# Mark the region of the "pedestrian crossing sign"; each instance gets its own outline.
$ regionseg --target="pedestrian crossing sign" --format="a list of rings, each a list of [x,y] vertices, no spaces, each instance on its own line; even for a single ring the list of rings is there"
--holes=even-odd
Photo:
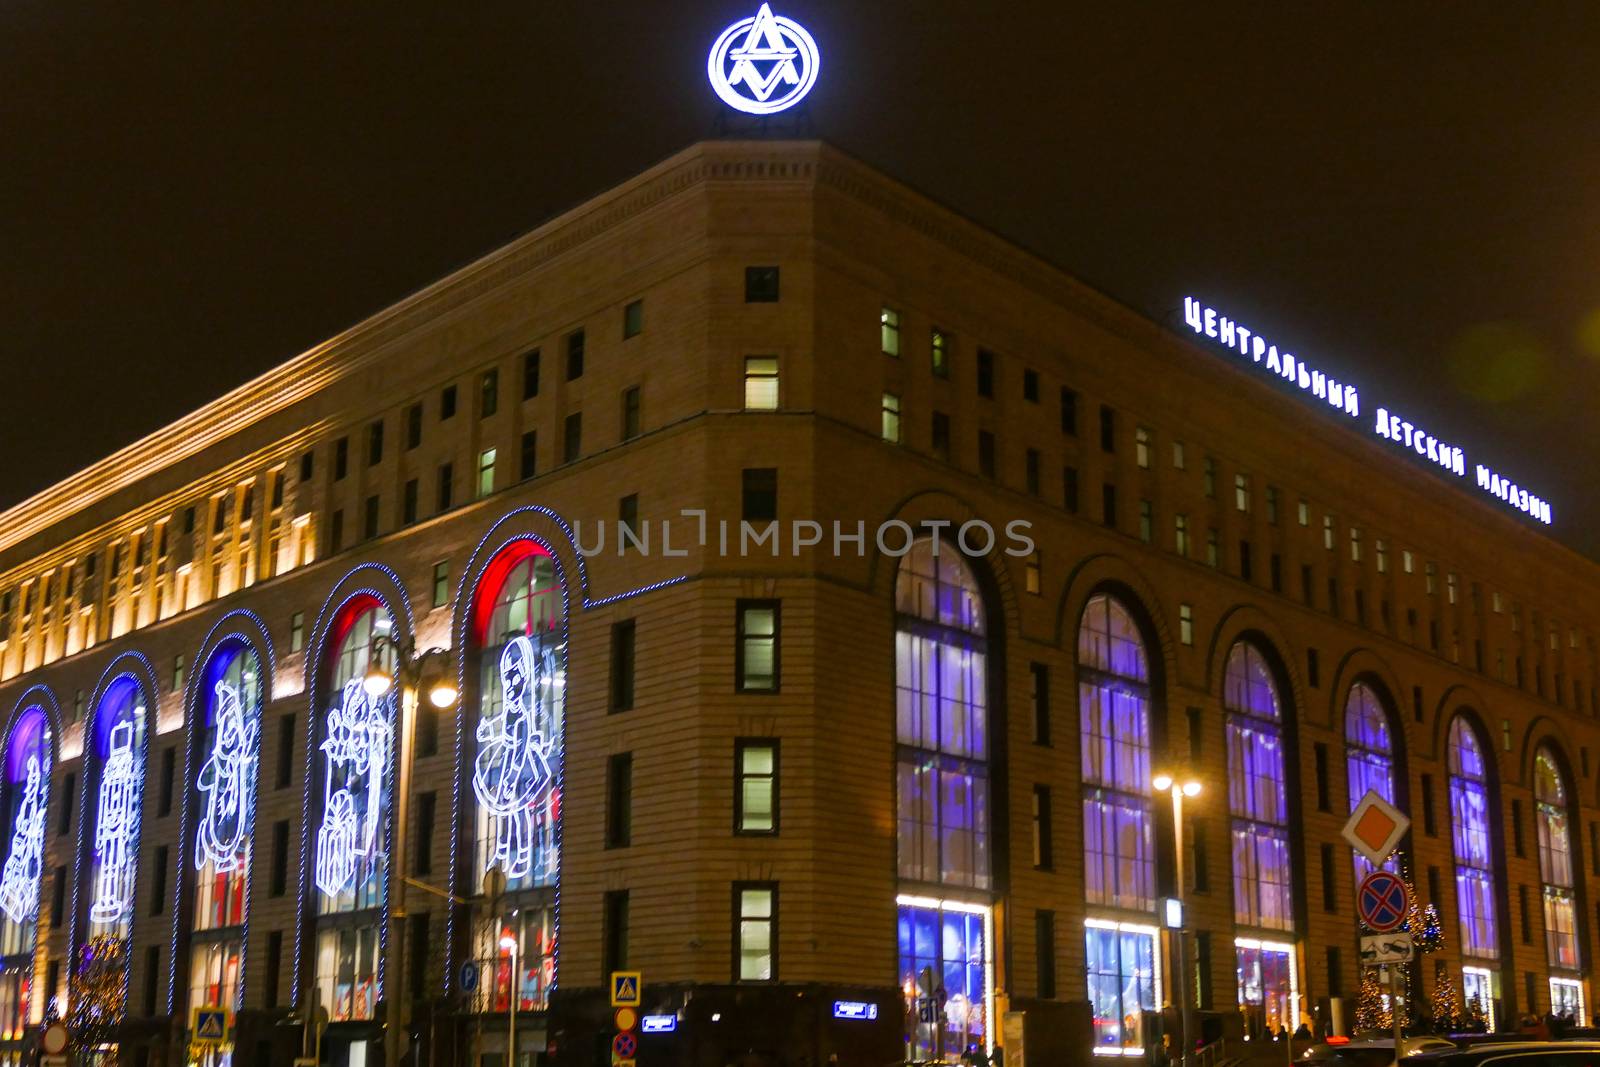
[[[611,975],[611,1006],[616,1007],[639,1007],[641,1003],[640,991],[641,987],[641,971],[613,971]]]
[[[220,1044],[225,1041],[227,1028],[227,1011],[220,1007],[196,1007],[194,1011],[191,1029],[194,1042],[202,1044]]]

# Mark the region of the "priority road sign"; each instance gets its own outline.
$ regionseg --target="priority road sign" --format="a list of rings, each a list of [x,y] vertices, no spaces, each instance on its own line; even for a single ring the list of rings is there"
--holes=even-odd
[[[1369,790],[1357,805],[1341,831],[1344,838],[1374,866],[1380,866],[1394,850],[1411,825],[1410,819],[1387,801],[1375,790]]]
[[[1409,897],[1405,883],[1396,875],[1386,870],[1378,870],[1367,875],[1359,887],[1357,896],[1358,914],[1362,922],[1375,933],[1387,933],[1395,930],[1405,922],[1408,913]]]
[[[613,971],[610,976],[611,980],[611,1007],[639,1007],[641,1003],[642,974],[638,971]]]

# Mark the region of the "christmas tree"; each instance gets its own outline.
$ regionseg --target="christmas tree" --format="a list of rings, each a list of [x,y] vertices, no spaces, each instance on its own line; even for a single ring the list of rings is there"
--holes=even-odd
[[[78,1049],[86,1050],[97,1049],[112,1042],[124,1015],[126,995],[125,982],[126,945],[124,939],[108,934],[92,937],[83,950],[83,960],[74,983],[69,1025]]]
[[[1413,928],[1413,940],[1419,953],[1426,955],[1439,951],[1443,946],[1444,940],[1441,921],[1436,905],[1429,903],[1424,910],[1420,926]]]
[[[1363,970],[1357,1001],[1355,1028],[1357,1032],[1372,1030],[1386,1030],[1392,1028],[1392,1017],[1384,1002],[1383,992],[1376,968],[1367,968]]]
[[[1474,993],[1467,1003],[1465,1015],[1465,1028],[1477,1031],[1485,1031],[1487,1027],[1487,1021],[1484,1006],[1478,993]]]
[[[1436,960],[1434,965],[1435,985],[1431,1001],[1431,1008],[1436,1030],[1447,1031],[1457,1029],[1461,1022],[1461,1004],[1446,962],[1442,960]]]

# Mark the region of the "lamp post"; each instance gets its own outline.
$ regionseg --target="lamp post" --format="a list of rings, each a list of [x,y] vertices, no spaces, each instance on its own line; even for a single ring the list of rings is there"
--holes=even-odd
[[[397,682],[400,688],[400,720],[394,819],[395,833],[391,847],[389,924],[395,942],[394,971],[389,990],[384,993],[390,1007],[385,1023],[385,1067],[397,1067],[400,1061],[402,1036],[408,1030],[410,995],[405,980],[407,861],[411,780],[415,755],[415,715],[418,692],[426,691],[430,705],[441,710],[455,705],[459,695],[450,671],[450,653],[436,646],[417,652],[413,641],[399,642],[381,633],[374,640],[369,657],[369,668],[363,680],[363,690],[374,700],[385,698]],[[395,661],[392,675],[382,668],[384,648],[393,650]]]
[[[518,938],[511,934],[502,934],[499,943],[500,947],[509,951],[511,955],[511,963],[507,1067],[516,1067],[516,1056],[515,1049],[517,1002],[519,998],[520,975],[518,965],[519,943]]]
[[[1183,1042],[1182,1062],[1186,1067],[1194,1061],[1194,1033],[1189,985],[1192,976],[1185,938],[1188,926],[1184,894],[1185,889],[1183,808],[1185,799],[1198,796],[1202,788],[1201,783],[1191,776],[1162,772],[1154,777],[1152,784],[1156,792],[1170,792],[1173,808],[1175,866],[1175,897],[1179,905],[1180,925],[1173,933],[1176,979],[1173,983],[1175,1002],[1180,1016]]]

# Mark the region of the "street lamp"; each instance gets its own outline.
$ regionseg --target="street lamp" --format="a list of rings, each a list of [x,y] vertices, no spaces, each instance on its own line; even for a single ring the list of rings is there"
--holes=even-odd
[[[1157,793],[1169,793],[1172,799],[1175,855],[1175,893],[1181,925],[1173,931],[1176,979],[1173,983],[1175,1000],[1180,1015],[1183,1038],[1182,1062],[1186,1065],[1193,1063],[1194,1031],[1191,1015],[1189,983],[1191,975],[1185,941],[1187,918],[1184,905],[1185,874],[1184,870],[1183,807],[1185,799],[1197,797],[1202,789],[1201,783],[1190,775],[1161,772],[1152,779],[1152,786]]]
[[[391,848],[390,928],[395,939],[394,993],[385,994],[392,1008],[386,1020],[385,1063],[400,1063],[401,1034],[408,1032],[410,995],[406,987],[404,960],[406,937],[407,848],[410,836],[409,813],[410,788],[415,756],[415,715],[418,692],[424,692],[435,709],[453,706],[459,696],[451,675],[451,657],[449,651],[434,646],[417,653],[413,641],[398,642],[388,634],[377,634],[370,649],[368,670],[363,679],[363,690],[374,700],[385,698],[396,684],[400,686],[399,775],[395,795],[395,833]],[[385,648],[393,651],[394,665],[392,674],[383,670]]]
[[[515,1048],[517,1003],[519,992],[520,976],[518,968],[519,941],[508,931],[500,936],[499,945],[504,950],[509,950],[511,957],[511,969],[507,1067],[516,1067]]]

